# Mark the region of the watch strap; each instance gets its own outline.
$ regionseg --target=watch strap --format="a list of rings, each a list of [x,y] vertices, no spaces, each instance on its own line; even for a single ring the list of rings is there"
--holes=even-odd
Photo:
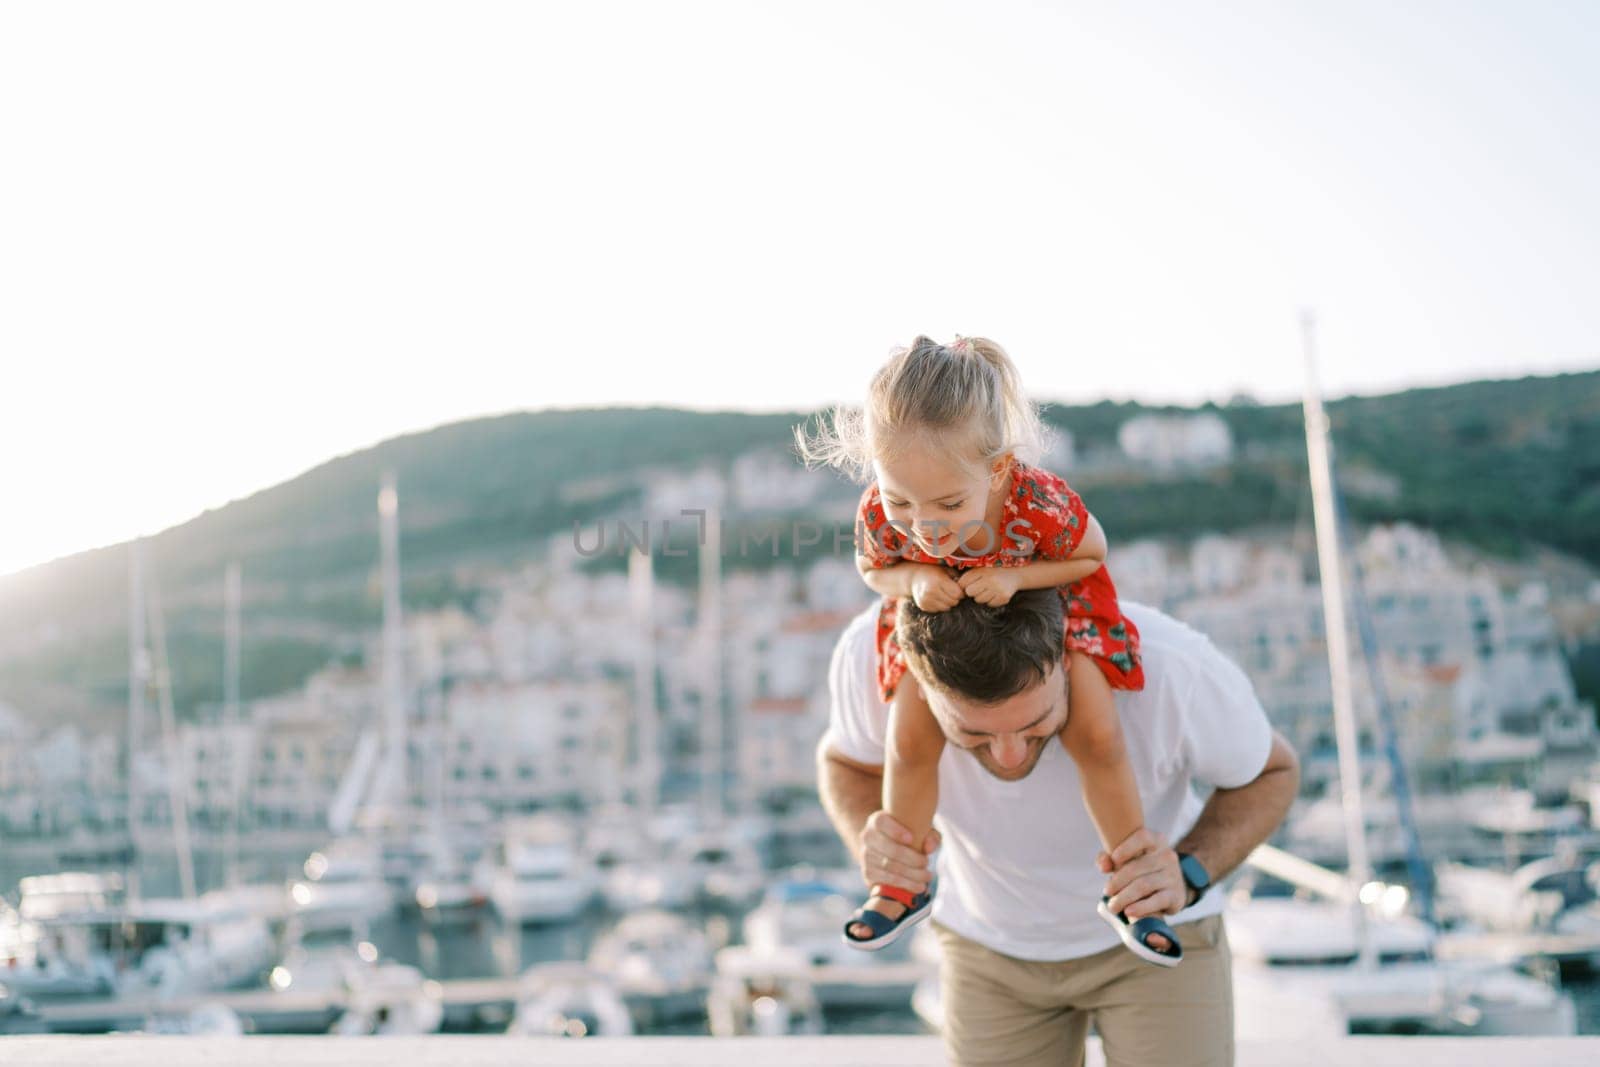
[[[1211,882],[1208,871],[1205,885],[1200,885],[1191,879],[1189,869],[1189,863],[1204,868],[1191,854],[1179,852],[1178,856],[1180,869],[1180,874],[1187,889],[1193,893],[1193,899],[1187,901],[1185,907],[1192,906],[1200,901],[1211,887]]]

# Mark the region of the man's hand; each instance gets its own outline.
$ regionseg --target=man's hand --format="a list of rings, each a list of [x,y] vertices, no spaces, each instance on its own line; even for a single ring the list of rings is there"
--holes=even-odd
[[[925,612],[936,613],[950,609],[966,595],[962,587],[941,565],[909,563],[904,565],[916,567],[911,586],[912,596],[918,607]]]
[[[965,594],[987,606],[999,606],[1008,603],[1021,586],[1020,567],[974,567],[966,570],[958,580]]]
[[[859,845],[861,870],[867,884],[882,884],[894,886],[916,893],[923,893],[933,880],[928,864],[928,855],[937,849],[940,838],[937,830],[930,830],[924,845],[924,851],[919,853],[911,844],[912,834],[885,811],[879,810],[870,816],[860,834]]]
[[[1098,868],[1109,875],[1104,892],[1110,898],[1109,907],[1113,913],[1125,913],[1130,921],[1152,915],[1174,915],[1187,905],[1189,890],[1183,879],[1176,852],[1161,835],[1142,827],[1127,838],[1108,855],[1102,852],[1097,859]]]

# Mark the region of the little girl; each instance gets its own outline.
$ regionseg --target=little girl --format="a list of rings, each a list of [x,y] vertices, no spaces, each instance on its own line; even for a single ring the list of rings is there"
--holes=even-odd
[[[877,627],[878,679],[884,701],[892,701],[884,777],[883,809],[909,830],[919,850],[933,823],[945,737],[894,639],[898,598],[911,597],[924,612],[946,611],[966,596],[988,606],[1004,605],[1020,589],[1060,587],[1066,619],[1064,666],[1069,668],[1069,716],[1058,737],[1079,768],[1085,804],[1108,854],[1143,824],[1142,807],[1124,746],[1112,689],[1142,689],[1137,630],[1120,612],[1114,586],[1104,566],[1107,539],[1076,493],[1058,476],[1021,461],[1042,451],[1044,432],[1035,407],[1025,398],[1014,366],[1000,346],[984,338],[959,338],[948,347],[919,336],[909,348],[897,350],[873,378],[864,412],[835,411],[833,425],[812,439],[798,435],[803,457],[871,477],[858,514],[858,566],[868,586],[884,596]],[[845,926],[844,941],[856,947],[875,950],[897,939],[930,911],[931,895],[873,884],[869,901]],[[1148,961],[1171,967],[1182,957],[1169,925],[1156,915],[1133,923],[1109,910],[1103,897],[1099,909],[1127,946]]]

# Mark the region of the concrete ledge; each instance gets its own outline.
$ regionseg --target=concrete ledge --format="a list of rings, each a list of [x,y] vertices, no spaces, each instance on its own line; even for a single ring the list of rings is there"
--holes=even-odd
[[[943,1063],[937,1038],[849,1036],[775,1039],[650,1038],[569,1040],[496,1036],[434,1036],[414,1038],[258,1037],[227,1038],[111,1035],[103,1036],[0,1036],[0,1061],[10,1067],[82,1067],[106,1065],[137,1067],[525,1067],[529,1064],[569,1064],[578,1067],[813,1067],[889,1067]],[[1239,1048],[1237,1067],[1503,1067],[1526,1064],[1548,1067],[1591,1067],[1600,1062],[1600,1038],[1399,1038],[1351,1037],[1313,1048],[1302,1044],[1250,1044]],[[1099,1055],[1091,1055],[1090,1064],[1104,1063]]]

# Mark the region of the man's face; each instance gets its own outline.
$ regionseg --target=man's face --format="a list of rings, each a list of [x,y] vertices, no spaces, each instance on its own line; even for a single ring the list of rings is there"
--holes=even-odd
[[[969,752],[992,775],[1006,781],[1018,781],[1031,773],[1046,748],[1065,725],[1068,714],[1067,672],[1057,662],[1042,682],[996,705],[979,704],[923,686],[930,706],[948,742]]]

